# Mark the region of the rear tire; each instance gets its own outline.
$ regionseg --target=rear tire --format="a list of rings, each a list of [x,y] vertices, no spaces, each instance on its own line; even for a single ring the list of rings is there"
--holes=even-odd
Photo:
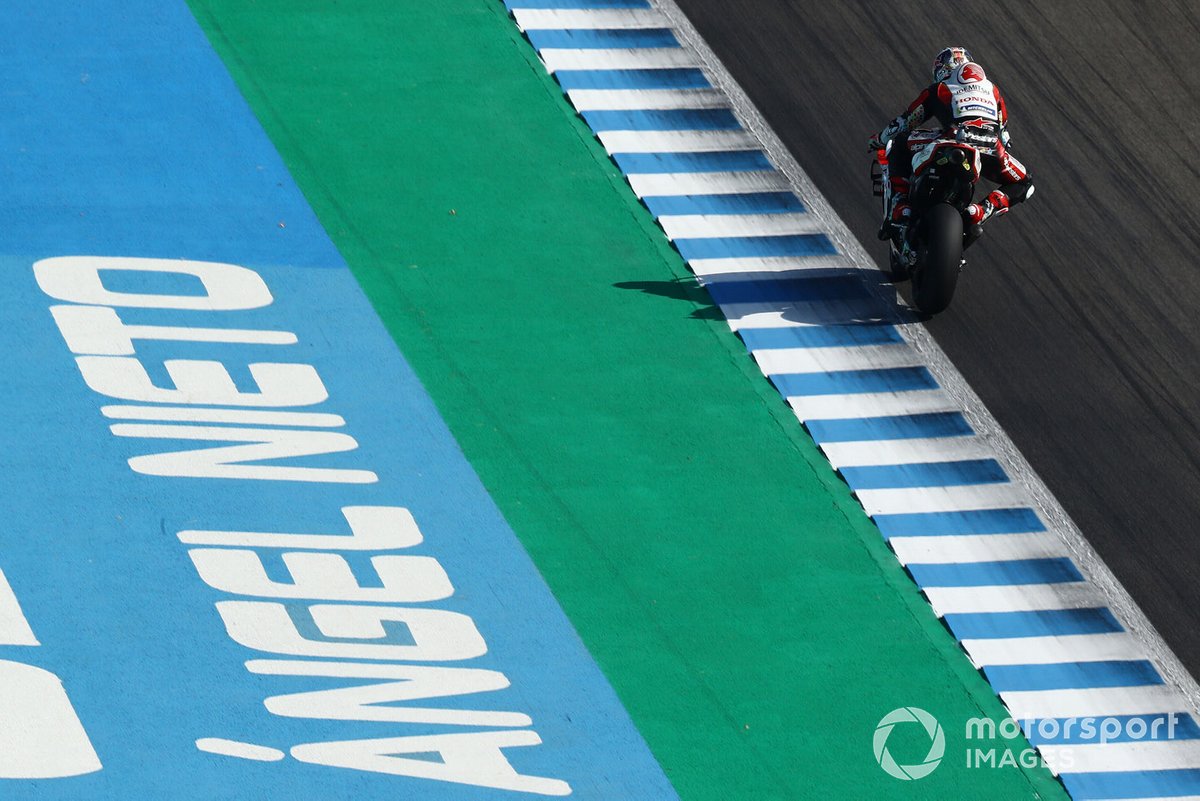
[[[912,294],[914,304],[918,310],[926,314],[936,314],[947,308],[952,299],[961,265],[963,246],[963,223],[961,213],[950,204],[941,203],[931,207],[924,213],[922,223],[924,229],[917,266],[912,278]]]

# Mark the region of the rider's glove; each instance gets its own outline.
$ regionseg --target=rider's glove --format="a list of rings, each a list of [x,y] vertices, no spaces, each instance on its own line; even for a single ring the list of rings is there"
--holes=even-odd
[[[887,143],[905,130],[905,121],[903,117],[898,117],[890,123],[880,132],[872,136],[868,143],[872,149],[877,149],[885,147]]]

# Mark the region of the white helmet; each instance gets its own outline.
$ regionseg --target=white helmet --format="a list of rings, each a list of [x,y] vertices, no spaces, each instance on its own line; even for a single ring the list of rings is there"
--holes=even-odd
[[[973,61],[971,53],[962,47],[947,47],[938,54],[933,62],[932,71],[933,81],[938,84],[951,76],[956,68]]]

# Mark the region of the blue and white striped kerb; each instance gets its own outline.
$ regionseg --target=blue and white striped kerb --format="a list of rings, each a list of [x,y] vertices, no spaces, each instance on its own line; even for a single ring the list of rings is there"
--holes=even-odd
[[[1166,683],[1143,649],[1108,607],[1100,590],[1082,575],[1065,544],[1037,510],[1029,487],[1010,479],[989,439],[979,435],[903,332],[899,316],[868,286],[880,273],[861,269],[836,246],[828,225],[806,210],[805,198],[770,161],[761,142],[741,125],[728,96],[711,83],[698,52],[682,44],[667,15],[646,0],[505,0],[508,7],[550,71],[759,363],[852,490],[930,602],[1016,719],[1046,721],[1031,738],[1058,767],[1062,780],[1074,798],[1152,798],[1200,795],[1200,734],[1181,692]],[[1138,716],[1147,724],[1178,714],[1173,734],[1123,736],[1102,745],[1083,740],[1063,725],[1069,718]]]

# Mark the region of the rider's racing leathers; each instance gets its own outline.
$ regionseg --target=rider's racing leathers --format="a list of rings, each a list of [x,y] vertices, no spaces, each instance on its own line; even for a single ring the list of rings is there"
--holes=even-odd
[[[914,173],[919,174],[933,148],[933,135],[912,136],[923,123],[937,121],[942,135],[952,131],[960,141],[975,146],[981,154],[981,177],[1001,185],[982,202],[970,204],[965,213],[967,223],[979,225],[993,215],[1006,213],[1011,205],[1024,201],[1033,191],[1028,169],[1008,151],[1007,108],[1001,91],[986,76],[978,64],[970,61],[955,68],[946,79],[930,85],[910,105],[907,111],[894,119],[872,142],[877,147],[891,143],[884,182],[889,197],[888,212],[881,235],[885,238],[903,227],[912,211],[907,202],[910,180]]]

